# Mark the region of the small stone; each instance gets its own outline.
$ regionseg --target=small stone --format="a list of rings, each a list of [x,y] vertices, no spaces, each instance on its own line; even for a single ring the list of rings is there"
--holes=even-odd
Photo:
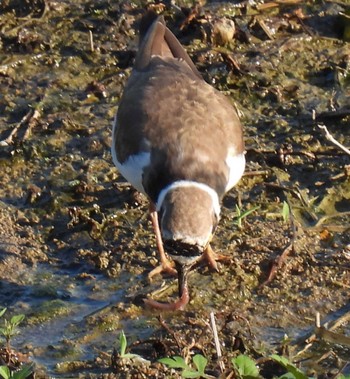
[[[224,17],[225,18],[218,19],[213,22],[212,39],[213,43],[216,45],[222,46],[227,44],[232,41],[233,38],[235,33],[235,25],[233,21],[229,19]]]

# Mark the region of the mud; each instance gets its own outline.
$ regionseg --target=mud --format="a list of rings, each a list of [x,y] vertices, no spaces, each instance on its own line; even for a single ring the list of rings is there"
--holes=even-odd
[[[273,352],[285,355],[300,366],[309,376],[323,378],[349,372],[350,351],[340,337],[349,336],[350,240],[350,156],[327,139],[318,125],[325,125],[336,141],[350,148],[350,49],[347,40],[348,19],[344,16],[349,8],[341,2],[293,2],[270,6],[209,2],[194,6],[191,1],[176,2],[179,8],[139,1],[74,1],[8,0],[0,4],[0,274],[0,307],[8,307],[7,315],[25,313],[26,319],[12,343],[13,348],[35,362],[36,377],[136,377],[180,377],[179,371],[171,371],[156,360],[165,356],[203,354],[209,361],[207,372],[215,377],[226,377],[233,371],[229,360],[241,352],[259,360],[262,376],[267,378],[283,374],[277,366],[264,359]],[[149,295],[164,301],[176,297],[176,279],[160,276],[149,283],[147,273],[158,264],[155,243],[147,213],[148,201],[128,185],[113,166],[110,153],[111,125],[124,84],[130,72],[137,45],[137,26],[143,10],[148,7],[163,11],[168,24],[185,46],[206,80],[232,98],[244,122],[248,164],[246,177],[224,198],[222,219],[213,242],[215,250],[229,257],[217,273],[202,265],[192,272],[189,280],[191,299],[186,311],[160,315],[144,308],[142,298]],[[319,338],[308,340],[313,333],[316,311],[329,328],[343,318],[334,330],[339,336],[339,344]],[[225,367],[224,373],[220,372],[209,321],[210,311],[215,312]],[[122,328],[127,336],[131,351],[148,361],[120,360],[118,338]],[[236,203],[243,212],[254,207],[259,207],[238,225]],[[232,27],[224,18],[235,20],[235,33],[230,29],[222,35],[221,25]],[[284,202],[291,208],[290,215],[282,215]]]

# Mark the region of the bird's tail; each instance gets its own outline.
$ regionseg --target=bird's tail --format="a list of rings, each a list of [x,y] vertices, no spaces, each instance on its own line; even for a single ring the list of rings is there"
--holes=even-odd
[[[165,26],[164,16],[157,16],[153,11],[147,11],[141,20],[140,27],[140,45],[138,53],[136,57],[135,66],[136,70],[142,70],[146,68],[151,60],[152,56],[170,57],[184,60],[195,74],[200,78],[202,78],[201,74],[199,73],[191,59],[178,40],[170,30]]]

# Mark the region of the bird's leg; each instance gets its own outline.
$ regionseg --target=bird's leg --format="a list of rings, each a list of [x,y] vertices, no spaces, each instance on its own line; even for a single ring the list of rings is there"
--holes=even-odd
[[[187,278],[188,278],[188,273],[192,265],[185,266],[178,264],[176,264],[178,274],[179,292],[179,299],[172,303],[161,303],[156,301],[152,299],[148,299],[144,300],[145,304],[150,307],[154,309],[165,311],[169,311],[184,310],[185,306],[189,303],[189,294]]]
[[[150,206],[150,216],[152,223],[156,239],[156,243],[159,254],[161,264],[151,271],[148,275],[149,279],[150,279],[155,275],[165,272],[172,275],[176,275],[177,271],[172,267],[174,266],[172,262],[170,262],[165,253],[162,240],[158,219],[158,216],[155,205],[151,201]]]
[[[230,260],[230,258],[224,255],[218,254],[214,252],[209,243],[202,254],[201,260],[205,260],[211,268],[212,268],[216,271],[218,271],[217,261],[224,260],[222,261],[229,260]]]

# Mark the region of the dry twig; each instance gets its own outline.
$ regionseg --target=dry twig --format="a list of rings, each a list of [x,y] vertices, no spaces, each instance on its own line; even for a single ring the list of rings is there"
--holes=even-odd
[[[244,177],[251,176],[249,177],[254,176],[267,176],[271,173],[267,170],[258,170],[254,171],[248,171],[243,174]]]
[[[22,141],[26,140],[30,136],[32,128],[36,125],[38,120],[41,116],[41,114],[39,110],[37,109],[35,109],[32,115],[28,121],[28,125],[25,131],[23,136]]]
[[[267,279],[259,286],[260,288],[268,284],[275,278],[277,271],[283,264],[291,252],[295,252],[295,242],[297,238],[297,231],[296,220],[293,211],[291,203],[288,197],[289,196],[285,196],[287,204],[289,208],[289,217],[291,233],[292,235],[290,239],[290,243],[286,246],[280,256],[273,261],[271,265],[270,271],[269,271]],[[282,185],[279,179],[276,170],[275,172],[277,179],[278,183],[277,188],[282,189],[285,195],[285,191],[290,191],[290,189],[283,186]],[[293,188],[291,193],[296,193],[298,197],[306,207],[307,204],[298,188],[296,192]]]
[[[13,143],[13,140],[14,138],[17,134],[20,128],[26,123],[33,117],[34,113],[33,109],[31,109],[21,120],[13,129],[7,138],[6,138],[1,141],[0,142],[0,146],[7,146]]]
[[[314,228],[320,227],[320,226],[324,224],[324,222],[332,218],[346,217],[350,215],[350,212],[344,211],[346,212],[339,212],[335,214],[327,215],[324,216],[320,218],[314,226]]]
[[[168,326],[166,322],[163,318],[162,315],[158,315],[158,320],[160,324],[173,338],[177,345],[179,349],[182,349],[184,346],[184,344],[181,338],[177,335],[176,331],[175,331]]]
[[[89,41],[90,51],[93,52],[95,51],[94,44],[93,34],[91,30],[89,30],[89,34],[88,35]]]
[[[268,284],[275,278],[277,271],[283,264],[290,253],[293,252],[294,248],[294,238],[293,238],[291,243],[284,249],[281,255],[272,262],[270,270],[267,279],[258,287],[262,287]]]
[[[225,366],[223,361],[222,360],[222,355],[218,333],[216,325],[215,317],[214,312],[211,312],[210,315],[210,321],[213,334],[215,347],[216,349],[219,366],[222,373],[225,371]]]
[[[326,126],[324,125],[318,124],[317,126],[324,131],[326,139],[328,140],[345,152],[349,155],[350,155],[350,150],[343,145],[334,138],[328,130]]]

